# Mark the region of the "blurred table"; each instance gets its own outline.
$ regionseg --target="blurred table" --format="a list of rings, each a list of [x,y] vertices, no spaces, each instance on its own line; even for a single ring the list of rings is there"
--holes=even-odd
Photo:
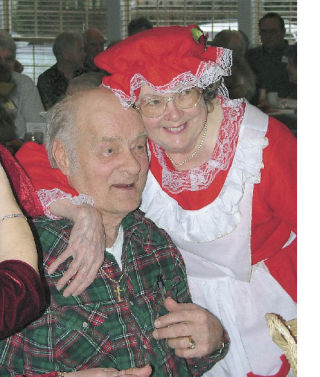
[[[267,105],[263,106],[258,107],[267,114],[277,119],[286,125],[292,132],[297,137],[297,101],[294,99],[287,99],[283,98],[285,99],[280,99],[279,103],[279,107],[271,107]]]

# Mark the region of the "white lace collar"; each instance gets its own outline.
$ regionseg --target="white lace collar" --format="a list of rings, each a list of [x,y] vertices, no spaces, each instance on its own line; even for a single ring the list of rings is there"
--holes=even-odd
[[[219,97],[223,111],[223,120],[219,130],[218,139],[210,160],[206,162],[199,167],[188,170],[178,171],[170,167],[166,162],[164,150],[156,144],[150,143],[151,152],[159,162],[162,168],[162,187],[170,193],[175,194],[188,190],[193,191],[203,190],[209,187],[217,175],[220,171],[228,169],[230,162],[233,158],[236,147],[237,139],[239,132],[239,125],[242,120],[244,111],[243,106],[243,100],[231,100],[223,97]]]
[[[239,223],[242,215],[239,210],[239,204],[243,196],[244,189],[246,182],[255,183],[260,182],[261,170],[263,166],[263,149],[269,144],[265,136],[268,123],[268,117],[258,109],[246,103],[245,113],[240,128],[239,139],[233,161],[222,189],[217,198],[210,204],[198,210],[184,210],[177,201],[164,192],[150,170],[145,188],[142,198],[141,210],[160,227],[164,229],[171,235],[176,234],[187,241],[198,242],[209,242],[232,232]]]

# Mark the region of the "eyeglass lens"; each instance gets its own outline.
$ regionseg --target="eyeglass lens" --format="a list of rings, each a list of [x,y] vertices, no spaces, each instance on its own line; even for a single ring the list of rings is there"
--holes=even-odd
[[[175,94],[169,97],[159,96],[151,96],[144,99],[139,107],[142,113],[147,117],[156,117],[162,115],[165,111],[168,101],[172,100],[177,107],[181,109],[186,109],[195,106],[198,102],[201,96],[202,92],[197,88],[191,88]]]

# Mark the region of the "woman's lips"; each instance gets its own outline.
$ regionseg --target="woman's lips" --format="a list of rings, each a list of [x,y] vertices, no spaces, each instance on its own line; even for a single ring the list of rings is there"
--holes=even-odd
[[[165,127],[165,130],[173,134],[178,134],[182,132],[186,127],[186,123],[183,124],[177,127]]]

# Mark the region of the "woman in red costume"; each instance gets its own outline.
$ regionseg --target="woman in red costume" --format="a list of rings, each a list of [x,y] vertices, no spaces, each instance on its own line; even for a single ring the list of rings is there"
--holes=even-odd
[[[159,27],[139,33],[120,42],[95,57],[96,66],[112,74],[103,79],[103,86],[112,90],[125,107],[134,106],[140,112],[149,136],[150,169],[140,208],[159,226],[166,230],[180,249],[186,263],[189,283],[194,302],[205,307],[221,319],[231,338],[230,353],[205,376],[223,377],[262,376],[284,377],[291,373],[288,363],[281,351],[271,340],[264,316],[268,312],[277,313],[287,320],[296,316],[296,140],[286,126],[247,103],[244,99],[230,100],[222,78],[231,74],[231,51],[216,47],[206,47],[204,34],[194,25],[187,27]],[[38,189],[69,188],[58,183],[65,178],[56,170],[51,170],[49,180],[45,182],[38,171],[35,175],[33,162],[28,159],[22,149],[20,157]],[[62,191],[52,190],[49,196],[42,190],[42,195],[48,206],[57,192],[63,197]],[[42,155],[48,166],[47,158],[42,149]]]

